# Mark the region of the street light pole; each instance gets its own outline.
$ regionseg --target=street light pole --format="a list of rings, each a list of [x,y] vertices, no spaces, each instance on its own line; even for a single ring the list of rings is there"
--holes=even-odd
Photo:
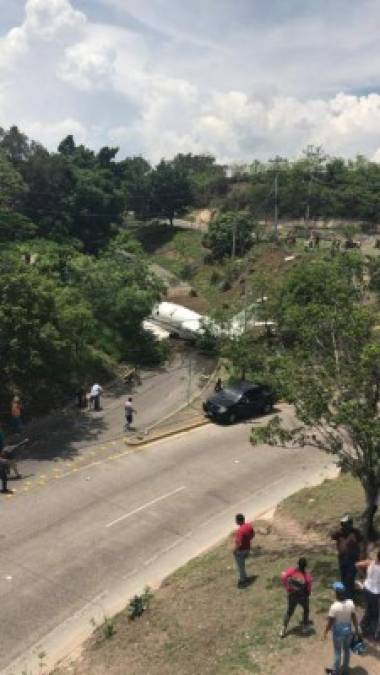
[[[277,240],[278,236],[278,174],[276,174],[274,180],[274,227],[275,237]]]

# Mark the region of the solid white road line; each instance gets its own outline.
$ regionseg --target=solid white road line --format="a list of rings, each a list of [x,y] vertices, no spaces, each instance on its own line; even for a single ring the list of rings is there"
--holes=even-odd
[[[114,525],[126,519],[147,508],[161,501],[177,494],[185,489],[185,486],[181,486],[173,491],[157,498],[147,503],[146,503],[130,512],[129,512],[118,518],[112,521],[106,525],[106,528],[112,527]]]

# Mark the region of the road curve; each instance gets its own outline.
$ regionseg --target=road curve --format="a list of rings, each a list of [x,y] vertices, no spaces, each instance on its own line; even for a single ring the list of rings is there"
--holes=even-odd
[[[295,490],[311,482],[317,482],[334,471],[331,461],[327,456],[314,450],[283,450],[264,446],[253,448],[248,441],[249,425],[243,424],[232,427],[209,426],[148,446],[143,450],[106,460],[44,485],[37,491],[11,499],[1,498],[0,607],[1,641],[0,672],[19,675],[27,664],[28,672],[36,672],[36,651],[45,650],[49,665],[73,648],[78,641],[89,634],[91,618],[98,621],[123,607],[130,596],[147,584],[154,584],[196,554],[217,542],[233,528],[233,514],[242,509],[251,516],[264,511]],[[227,583],[234,583],[233,573]]]

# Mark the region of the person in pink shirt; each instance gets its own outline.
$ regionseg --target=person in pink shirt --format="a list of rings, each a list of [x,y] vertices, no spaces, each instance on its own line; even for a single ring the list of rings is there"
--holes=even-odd
[[[281,574],[281,581],[285,588],[287,593],[287,609],[284,616],[283,626],[280,635],[283,639],[286,635],[288,624],[297,606],[301,606],[303,611],[303,632],[307,632],[310,624],[309,617],[309,599],[312,587],[312,576],[306,571],[307,565],[307,559],[301,556],[296,567],[290,567]]]

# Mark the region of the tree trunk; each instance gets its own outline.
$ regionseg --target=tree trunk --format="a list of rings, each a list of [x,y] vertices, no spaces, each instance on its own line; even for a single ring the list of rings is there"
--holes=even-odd
[[[377,501],[379,486],[375,483],[370,482],[362,485],[365,493],[366,503],[366,507],[362,515],[362,523],[364,542],[364,553],[366,553],[369,542],[377,538],[377,534],[374,528],[374,518],[377,511]]]

